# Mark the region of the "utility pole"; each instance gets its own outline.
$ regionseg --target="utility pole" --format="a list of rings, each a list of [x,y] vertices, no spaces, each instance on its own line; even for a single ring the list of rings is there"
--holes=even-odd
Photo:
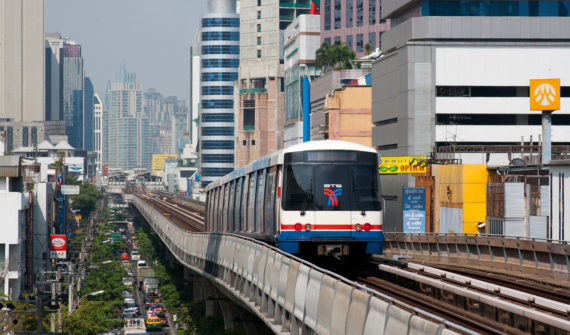
[[[61,294],[62,286],[61,282],[62,280],[62,274],[61,265],[57,264],[57,291],[58,311],[58,332],[63,332],[62,325],[62,298]]]

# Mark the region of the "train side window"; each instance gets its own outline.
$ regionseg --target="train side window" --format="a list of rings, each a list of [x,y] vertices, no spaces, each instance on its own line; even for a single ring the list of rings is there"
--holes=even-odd
[[[235,201],[235,197],[236,185],[237,181],[232,181],[230,184],[230,200],[228,214],[228,230],[233,232],[234,230],[234,217]]]
[[[229,224],[228,219],[228,215],[230,204],[230,183],[228,183],[224,185],[224,206],[222,212],[222,217],[223,221],[222,231],[228,231]]]
[[[276,230],[274,229],[275,223],[275,210],[276,188],[277,166],[273,166],[268,170],[267,179],[266,195],[265,204],[265,223],[264,232],[272,233]]]
[[[266,174],[265,170],[259,170],[257,174],[257,184],[256,199],[255,222],[255,232],[262,232],[262,227],[264,223],[264,202],[265,184]]]
[[[255,216],[255,194],[256,194],[255,190],[256,190],[255,186],[256,176],[257,172],[254,172],[250,174],[249,179],[249,189],[248,210],[247,231],[252,232],[254,231],[256,217]]]
[[[240,231],[240,222],[241,204],[242,194],[241,196],[242,188],[242,178],[238,178],[235,182],[236,186],[235,195],[234,213],[233,222],[234,226],[233,229],[236,233]]]
[[[240,223],[241,231],[247,231],[247,213],[248,205],[249,183],[249,177],[244,175],[243,180],[243,184],[242,189],[243,187],[242,196],[242,204],[240,216]]]

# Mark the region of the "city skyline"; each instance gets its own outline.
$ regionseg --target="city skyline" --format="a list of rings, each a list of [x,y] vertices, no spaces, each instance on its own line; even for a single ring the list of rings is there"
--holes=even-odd
[[[104,91],[108,80],[112,80],[123,59],[128,63],[131,70],[135,72],[144,90],[154,88],[168,96],[176,96],[188,102],[188,85],[189,67],[188,60],[195,30],[198,26],[200,15],[206,12],[206,2],[191,2],[179,0],[156,2],[149,0],[127,0],[119,2],[108,0],[97,1],[77,0],[72,1],[60,0],[45,0],[45,33],[58,32],[82,45],[82,52],[85,64],[86,75],[92,79],[95,91],[101,95]]]

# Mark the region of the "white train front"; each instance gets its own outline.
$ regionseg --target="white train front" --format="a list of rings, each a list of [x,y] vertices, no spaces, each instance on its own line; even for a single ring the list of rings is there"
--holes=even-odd
[[[382,212],[380,195],[377,152],[371,148],[350,142],[327,140],[302,143],[263,157],[211,183],[207,188],[206,230],[212,232],[230,232],[249,236],[276,245],[284,251],[305,257],[320,256],[357,256],[382,253],[384,237],[382,231]]]

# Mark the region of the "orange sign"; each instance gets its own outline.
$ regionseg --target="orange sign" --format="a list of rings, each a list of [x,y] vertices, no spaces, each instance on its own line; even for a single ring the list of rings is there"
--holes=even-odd
[[[535,111],[552,111],[560,109],[560,79],[530,79],[530,110]]]

